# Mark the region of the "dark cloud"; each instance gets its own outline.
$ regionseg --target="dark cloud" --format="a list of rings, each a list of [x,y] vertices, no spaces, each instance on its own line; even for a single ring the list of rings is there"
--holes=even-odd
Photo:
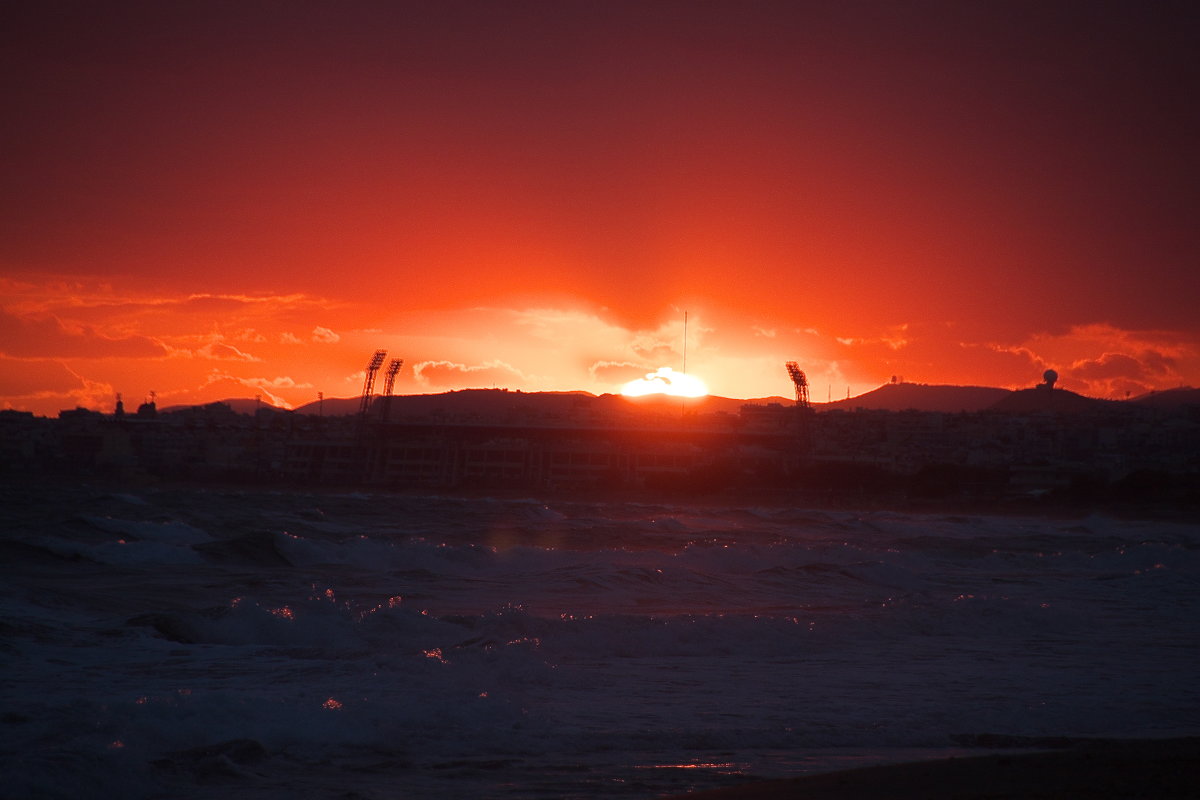
[[[18,358],[156,358],[166,356],[167,352],[161,343],[144,336],[106,337],[91,326],[85,325],[70,330],[54,317],[24,318],[0,312],[0,354]]]
[[[243,310],[248,303],[246,299],[238,297],[206,295],[202,296],[192,296],[178,304],[183,310],[209,314],[216,314],[237,312]]]
[[[677,363],[681,357],[670,344],[658,343],[651,343],[636,341],[631,344],[631,349],[635,355],[649,362],[660,364]]]
[[[31,360],[18,360],[0,356],[0,397],[16,398],[48,393],[59,395],[78,389],[82,381],[59,362],[39,359]]]
[[[1071,376],[1084,381],[1102,381],[1120,378],[1149,381],[1163,377],[1173,371],[1174,361],[1160,353],[1149,351],[1136,357],[1122,353],[1106,353],[1098,358],[1078,361],[1072,364],[1070,371]]]

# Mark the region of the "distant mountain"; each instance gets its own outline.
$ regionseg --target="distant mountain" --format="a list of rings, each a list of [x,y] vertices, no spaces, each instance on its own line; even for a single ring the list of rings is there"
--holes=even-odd
[[[500,389],[468,389],[435,394],[395,395],[388,400],[388,414],[390,419],[423,418],[447,415],[462,417],[478,416],[492,419],[503,418],[517,412],[554,415],[567,413],[595,397],[587,392],[540,392],[530,393]],[[296,409],[299,414],[334,416],[359,413],[361,397],[346,398],[330,398],[307,404]],[[380,414],[385,397],[377,395],[372,398],[372,414]]]
[[[524,392],[499,389],[469,389],[434,394],[392,396],[389,412],[390,419],[423,418],[440,416],[502,418],[519,413],[553,417],[576,417],[586,413],[616,414],[652,411],[671,413],[678,409],[694,414],[726,413],[736,415],[744,405],[794,405],[794,398],[778,396],[748,399],[729,398],[713,395],[697,398],[685,398],[663,395],[628,397],[618,394],[593,395],[585,392]],[[1012,393],[1008,390],[988,387],[941,386],[905,383],[886,385],[860,396],[832,403],[814,403],[815,410],[864,408],[899,411],[912,409],[943,412],[976,411],[988,408]],[[358,413],[361,398],[325,398],[322,411],[316,401],[297,408],[295,413],[332,416]],[[372,401],[373,414],[379,408],[383,397],[377,396]]]
[[[780,397],[774,397],[754,399],[738,399],[712,395],[695,398],[687,398],[657,394],[638,397],[628,397],[617,394],[606,394],[597,398],[602,408],[619,413],[623,411],[650,410],[666,413],[675,413],[678,409],[695,414],[712,414],[721,413],[737,415],[744,405],[768,405],[773,403],[789,406],[794,404],[793,400]]]
[[[852,410],[857,408],[895,411],[914,410],[952,413],[978,411],[990,408],[1013,393],[1009,390],[989,387],[917,384],[913,383],[889,383],[857,397],[826,403],[813,404],[819,410],[841,409]]]
[[[267,401],[262,401],[251,398],[229,398],[214,402],[216,403],[228,405],[234,413],[252,415],[260,408],[265,408],[281,410]],[[200,408],[215,403],[205,403],[203,404],[181,404],[157,409],[159,413],[169,413],[181,411],[193,408]]]
[[[1053,412],[1058,413],[1085,413],[1099,410],[1116,405],[1116,401],[1089,398],[1063,389],[1052,389],[1044,385],[1013,392],[992,406],[993,410],[1015,413]]]
[[[500,421],[528,419],[581,421],[596,415],[608,419],[648,412],[669,415],[680,413],[737,415],[744,405],[794,405],[794,399],[780,396],[752,399],[737,399],[711,395],[699,398],[684,398],[662,395],[628,397],[618,394],[593,395],[587,392],[525,392],[500,389],[471,389],[432,394],[391,396],[388,414],[391,420],[423,420],[443,418]],[[1063,389],[1048,390],[1043,386],[1017,391],[990,387],[890,383],[859,396],[830,403],[813,403],[815,411],[857,409],[899,411],[912,410],[951,413],[993,410],[1016,413],[1056,412],[1077,413],[1117,405],[1116,401],[1088,398]],[[1147,394],[1127,402],[1143,406],[1171,408],[1200,403],[1200,390],[1189,387]],[[334,417],[359,413],[361,398],[325,398],[294,409],[297,414]],[[248,398],[231,398],[218,401],[240,414],[254,414],[257,409],[281,410],[267,402]],[[372,415],[381,414],[383,397],[378,395],[372,398]],[[158,409],[161,414],[202,407],[179,405]]]
[[[711,395],[699,398],[684,398],[661,395],[627,397],[617,394],[592,395],[586,392],[524,392],[499,389],[469,389],[434,394],[396,395],[391,398],[388,413],[389,418],[395,420],[444,416],[501,419],[518,415],[531,415],[544,418],[576,418],[591,413],[614,415],[644,411],[657,411],[672,413],[677,409],[699,414],[726,413],[736,415],[743,405],[792,404],[792,400],[780,397],[773,397],[749,400],[727,398]],[[362,401],[359,397],[346,398],[326,398],[322,405],[316,401],[295,409],[300,414],[335,416],[358,413]],[[372,400],[372,414],[380,413],[383,397],[375,396]]]
[[[298,407],[294,409],[295,413],[312,415],[337,416],[358,412],[360,401],[360,397],[342,398],[327,398],[309,403]]]
[[[1160,408],[1173,408],[1190,405],[1200,405],[1200,389],[1189,387],[1180,387],[1180,388],[1154,392],[1138,396],[1130,401],[1139,405]]]

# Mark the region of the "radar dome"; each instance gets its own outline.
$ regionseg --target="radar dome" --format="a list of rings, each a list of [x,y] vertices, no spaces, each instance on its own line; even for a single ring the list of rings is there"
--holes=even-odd
[[[1052,388],[1058,379],[1058,373],[1053,369],[1048,369],[1044,372],[1043,377],[1044,381],[1047,386]]]

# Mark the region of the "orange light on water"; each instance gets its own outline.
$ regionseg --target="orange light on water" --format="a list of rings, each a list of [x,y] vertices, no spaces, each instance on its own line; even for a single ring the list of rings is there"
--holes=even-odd
[[[716,770],[725,774],[740,774],[742,770],[740,766],[734,763],[704,762],[686,762],[682,763],[664,763],[656,764],[638,765],[637,768],[642,769],[677,769],[681,770],[704,769]]]
[[[426,658],[433,659],[445,664],[449,663],[443,656],[442,648],[435,648],[422,651]]]

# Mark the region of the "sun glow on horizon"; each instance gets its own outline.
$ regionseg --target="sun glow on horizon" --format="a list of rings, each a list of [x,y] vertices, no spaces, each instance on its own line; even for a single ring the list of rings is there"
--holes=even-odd
[[[643,378],[636,379],[625,384],[621,391],[622,395],[631,397],[658,394],[686,397],[702,397],[708,395],[708,389],[705,383],[697,377],[685,373],[675,372],[671,367],[660,367],[655,372],[649,373]]]

